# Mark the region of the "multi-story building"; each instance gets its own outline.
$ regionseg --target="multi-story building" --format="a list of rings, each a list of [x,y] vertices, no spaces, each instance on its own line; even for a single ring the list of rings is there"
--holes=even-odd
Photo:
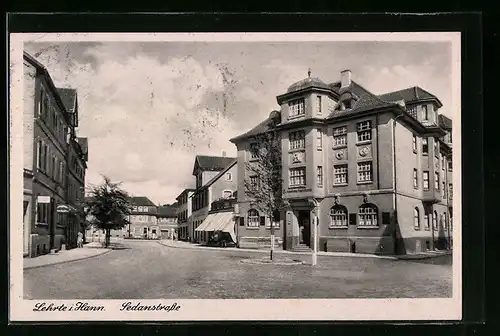
[[[167,204],[158,207],[157,216],[157,223],[160,228],[161,236],[157,238],[167,239],[171,239],[175,237],[179,237],[181,233],[182,229],[179,227],[177,209],[177,204],[175,203],[171,205]]]
[[[204,231],[200,232],[196,232],[196,228],[200,226],[207,217],[210,210],[210,204],[215,200],[222,198],[227,198],[232,197],[237,188],[237,170],[236,159],[227,157],[204,156],[198,155],[195,160],[193,174],[196,178],[196,191],[191,195],[192,209],[192,225],[195,232],[194,237],[195,241],[206,241],[209,235]]]
[[[310,76],[290,86],[287,92],[276,97],[281,110],[271,113],[270,118],[241,136],[231,139],[238,149],[238,200],[240,217],[237,237],[240,242],[247,237],[269,237],[268,219],[257,211],[244,193],[244,180],[249,178],[245,163],[252,159],[255,135],[265,132],[271,127],[278,128],[282,141],[282,172],[285,206],[275,235],[281,235],[284,249],[309,248],[316,239],[321,250],[395,254],[408,253],[447,247],[451,232],[448,194],[452,178],[446,171],[451,153],[450,132],[442,127],[438,110],[443,105],[437,97],[418,87],[414,87],[377,96],[352,80],[350,70],[341,72],[341,80],[330,84]],[[270,126],[273,118],[279,118],[277,126]],[[316,238],[313,225],[318,226]]]
[[[177,209],[177,221],[180,228],[179,239],[191,241],[194,237],[194,229],[191,218],[192,214],[192,200],[191,196],[194,194],[195,190],[194,188],[187,188],[182,191],[176,198],[178,206]]]
[[[148,197],[140,196],[131,197],[131,201],[132,209],[129,220],[130,224],[122,230],[126,232],[129,238],[156,239],[161,238],[161,231],[157,221],[158,215],[158,208]]]
[[[78,105],[76,91],[72,89],[64,89],[56,88],[47,69],[28,53],[24,53],[24,93],[23,138],[24,181],[23,216],[24,229],[23,250],[25,256],[33,257],[66,247],[70,248],[75,247],[78,232],[82,229],[80,225],[83,221],[76,206],[77,197],[82,197],[83,193],[79,188],[84,185],[87,155],[87,150],[83,151],[79,143],[75,141],[78,124]],[[75,171],[68,160],[71,155],[76,158],[80,170],[75,178]],[[74,177],[77,181],[74,194],[67,188]]]

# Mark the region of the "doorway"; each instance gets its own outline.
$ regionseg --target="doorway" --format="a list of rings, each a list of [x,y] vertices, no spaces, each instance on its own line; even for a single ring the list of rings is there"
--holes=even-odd
[[[309,247],[310,247],[311,230],[310,229],[310,211],[299,211],[298,213],[299,235],[299,244],[303,244]]]

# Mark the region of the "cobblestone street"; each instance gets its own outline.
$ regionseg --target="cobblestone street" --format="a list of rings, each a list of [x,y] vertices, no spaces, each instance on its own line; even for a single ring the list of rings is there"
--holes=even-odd
[[[242,259],[263,258],[261,254],[239,251],[201,250],[174,248],[161,245],[156,242],[126,241],[126,248],[89,259],[44,267],[24,270],[24,295],[26,299],[156,299],[224,299],[267,298],[410,298],[452,297],[452,276],[451,255],[428,260],[412,261],[360,258],[320,256],[316,268],[306,264],[290,266],[258,265],[242,263]],[[281,255],[277,258],[299,259],[310,263],[310,255]]]

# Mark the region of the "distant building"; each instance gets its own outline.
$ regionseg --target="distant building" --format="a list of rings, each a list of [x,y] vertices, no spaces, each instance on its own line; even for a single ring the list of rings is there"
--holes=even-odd
[[[192,219],[192,196],[196,190],[193,188],[189,188],[183,190],[176,198],[178,206],[177,207],[177,221],[180,229],[179,238],[183,240],[188,240],[192,241],[194,238],[194,229]]]
[[[180,235],[180,229],[178,223],[177,204],[170,205],[166,204],[167,205],[158,206],[157,211],[157,222],[160,229],[160,237],[158,238],[165,239],[171,239]]]
[[[82,224],[84,220],[81,213],[80,201],[83,199],[88,155],[88,146],[86,138],[77,138],[76,129],[78,125],[78,102],[76,90],[68,88],[56,88],[47,69],[34,58],[26,52],[23,55],[24,67],[23,158],[24,165],[23,230],[23,248],[24,256],[33,257],[61,249],[64,244],[68,248],[76,247],[78,231],[83,231]]]
[[[158,208],[148,197],[140,196],[131,197],[132,212],[129,219],[130,223],[127,228],[123,229],[124,233],[126,232],[129,238],[158,239],[161,237],[161,232],[158,223]]]

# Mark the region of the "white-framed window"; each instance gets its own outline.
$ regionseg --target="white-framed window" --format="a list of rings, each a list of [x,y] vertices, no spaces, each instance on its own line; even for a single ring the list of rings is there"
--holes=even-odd
[[[424,220],[425,230],[430,230],[430,219],[428,214],[426,214],[428,213],[424,214]]]
[[[446,184],[443,180],[442,184],[441,189],[443,197],[446,197]]]
[[[40,169],[42,168],[43,158],[43,142],[42,140],[38,140],[37,143],[37,168]]]
[[[250,146],[250,155],[251,159],[258,159],[259,149],[259,144],[257,143],[251,143]]]
[[[50,154],[49,147],[46,143],[44,146],[43,157],[44,158],[43,163],[43,169],[45,173],[48,173],[49,171],[49,158]]]
[[[432,222],[433,230],[436,231],[438,230],[438,226],[437,217],[438,215],[436,211],[433,212]]]
[[[320,187],[324,186],[323,185],[323,167],[321,166],[317,166],[317,185]]]
[[[372,127],[371,122],[372,121],[369,120],[358,123],[357,124],[357,141],[360,142],[364,141],[368,141],[372,139]]]
[[[301,149],[305,147],[305,131],[301,130],[299,131],[290,132],[289,135],[290,148],[291,150],[296,149]]]
[[[36,212],[37,218],[37,223],[48,224],[49,222],[49,209],[50,204],[46,203],[37,203],[37,214]]]
[[[445,165],[446,167],[445,160],[445,156],[441,154],[441,169],[444,170],[445,170]]]
[[[450,173],[453,169],[452,161],[450,160],[448,160],[448,170]]]
[[[343,184],[347,184],[348,182],[348,166],[345,164],[341,165],[335,165],[334,168],[334,184],[336,185]]]
[[[250,176],[250,190],[255,191],[258,189],[259,185],[259,181],[258,176],[254,175],[256,176]]]
[[[453,196],[453,185],[451,182],[448,186],[448,195],[451,199]]]
[[[418,189],[418,170],[414,168],[413,171],[413,187],[416,189]]]
[[[423,105],[422,108],[422,119],[423,121],[427,121],[429,120],[428,107],[427,105]]]
[[[440,177],[438,172],[435,172],[435,176],[434,183],[435,190],[439,190],[440,184]]]
[[[305,114],[305,106],[304,99],[302,98],[290,102],[289,105],[289,113],[290,117],[293,117],[303,115]]]
[[[425,190],[429,190],[429,172],[427,171],[423,171],[423,189]]]
[[[230,190],[224,190],[222,194],[222,197],[226,199],[229,198],[233,197],[232,196],[232,191]]]
[[[343,146],[347,144],[347,129],[344,125],[343,127],[338,127],[333,129],[333,146]]]
[[[247,214],[247,226],[250,227],[259,227],[259,213],[258,211],[254,209],[250,209]]]
[[[330,210],[330,227],[333,228],[342,227],[346,227],[348,226],[347,217],[347,209],[345,206],[339,205],[334,205]]]
[[[417,153],[417,137],[414,135],[413,134],[412,141],[412,148],[414,153]]]
[[[322,149],[322,131],[321,129],[317,129],[316,131],[317,141],[317,149],[320,150]]]
[[[422,137],[422,154],[424,155],[428,155],[428,140],[425,136],[423,139]]]
[[[56,159],[55,155],[53,155],[51,161],[51,177],[54,179],[56,179],[57,173]]]
[[[226,179],[226,181],[232,181],[232,174],[233,173],[230,172],[226,173],[225,177]]]
[[[289,184],[291,187],[298,186],[304,186],[306,181],[305,180],[305,167],[301,167],[299,168],[293,168],[289,170],[290,176]]]
[[[446,214],[444,213],[442,213],[441,218],[441,223],[443,230],[446,230],[447,228],[446,218]]]
[[[358,182],[371,182],[373,177],[372,170],[372,162],[361,162],[359,163],[358,164]]]
[[[316,98],[317,108],[317,113],[318,115],[322,115],[322,98],[319,94]]]
[[[420,221],[419,210],[416,206],[414,209],[414,226],[415,230],[419,230],[420,228]]]
[[[361,206],[360,206],[358,214],[358,226],[363,227],[377,227],[378,225],[378,210],[376,206],[372,204],[365,204]]]

